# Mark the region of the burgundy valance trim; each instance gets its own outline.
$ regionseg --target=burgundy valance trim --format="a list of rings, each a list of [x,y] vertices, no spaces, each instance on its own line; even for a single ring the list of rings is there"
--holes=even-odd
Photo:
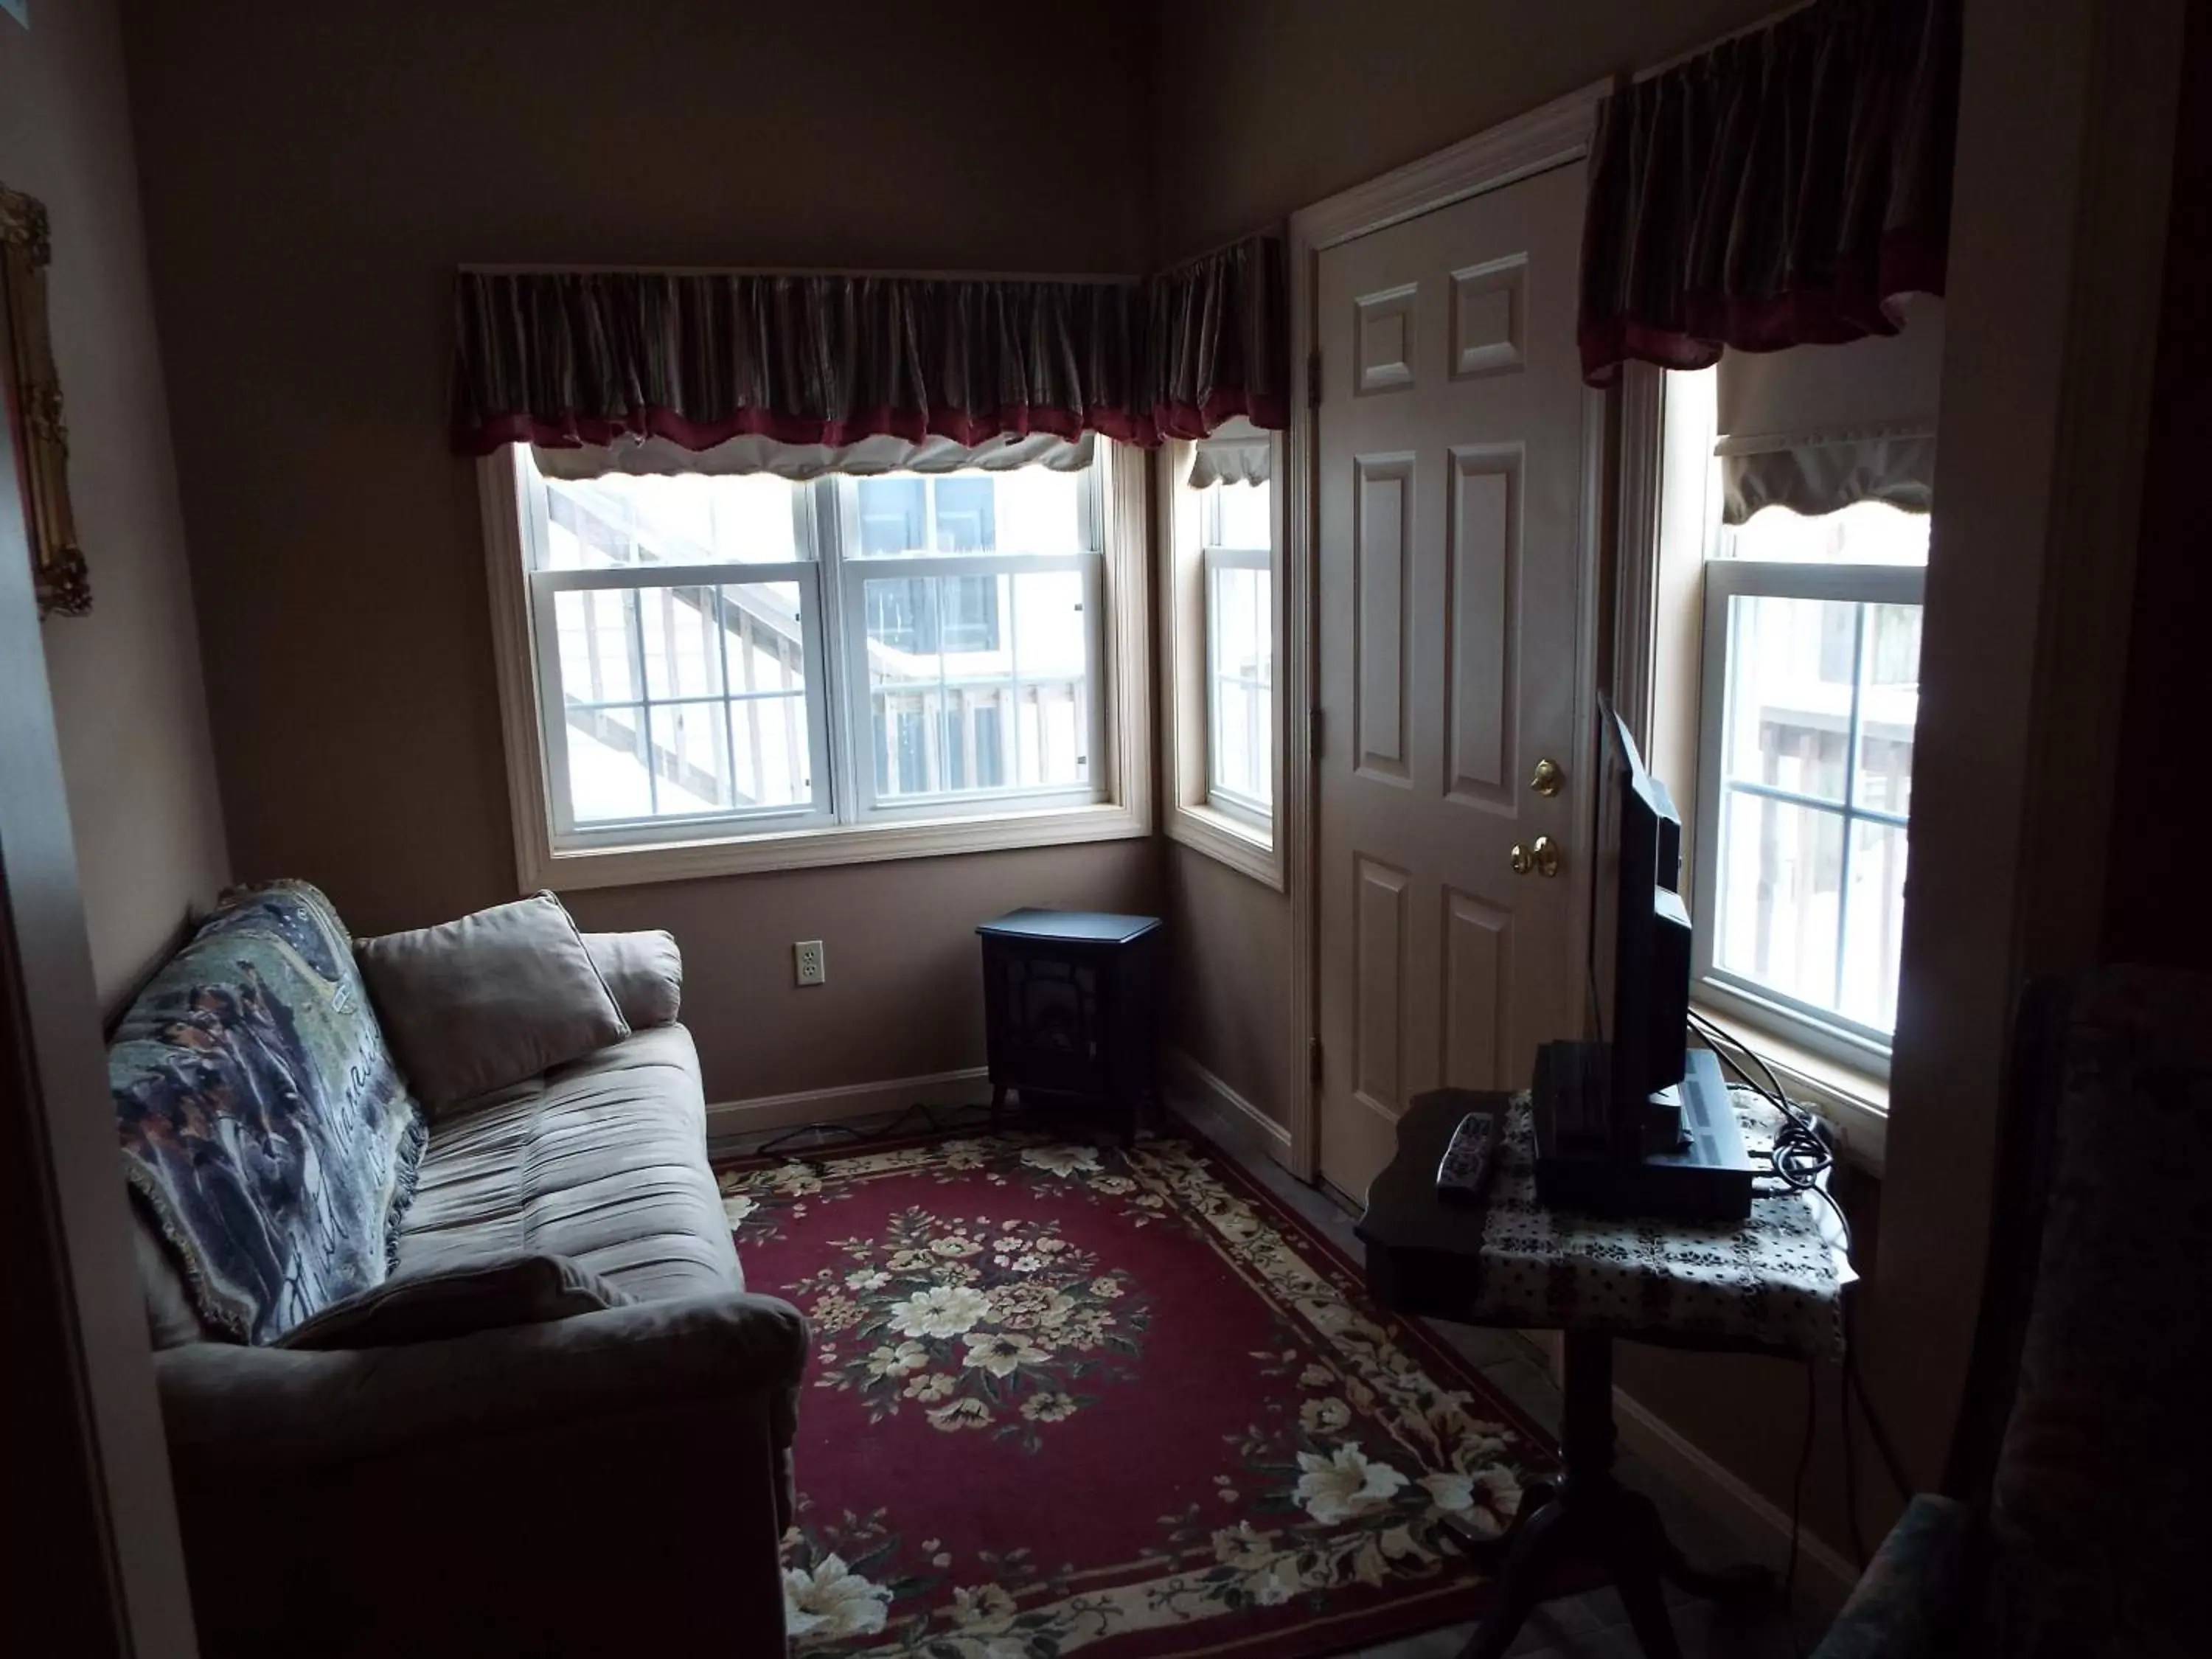
[[[1909,293],[1944,291],[1959,81],[1960,0],[1818,0],[1817,3],[1607,98],[1600,106],[1587,196],[1578,337],[1586,381],[1607,386],[1630,358],[1680,369],[1711,366],[1726,349],[1765,350],[1897,333],[1895,301]]]
[[[481,455],[512,441],[566,448],[652,435],[696,451],[745,434],[806,445],[844,446],[878,434],[976,445],[1010,433],[1076,437],[1087,431],[1147,447],[1168,436],[1200,437],[1234,415],[1272,428],[1287,426],[1287,309],[1280,242],[1256,237],[1149,279],[1107,282],[657,272],[461,272],[457,279],[453,441],[458,451]]]

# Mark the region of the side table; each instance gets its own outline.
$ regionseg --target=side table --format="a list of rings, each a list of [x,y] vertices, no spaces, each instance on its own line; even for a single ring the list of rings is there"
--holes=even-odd
[[[982,946],[988,1064],[995,1117],[1011,1090],[1041,1092],[1103,1101],[1115,1115],[1126,1143],[1133,1144],[1144,1099],[1159,1090],[1156,1012],[1157,951],[1162,925],[1156,917],[1024,908],[976,927]]]
[[[1609,1572],[1648,1659],[1680,1659],[1659,1585],[1662,1577],[1708,1597],[1759,1593],[1769,1581],[1762,1571],[1698,1571],[1666,1535],[1652,1503],[1614,1478],[1611,1346],[1617,1336],[1682,1347],[1806,1357],[1840,1355],[1840,1291],[1852,1275],[1820,1200],[1787,1191],[1757,1197],[1744,1224],[1688,1224],[1659,1219],[1590,1218],[1552,1211],[1535,1200],[1533,1134],[1525,1097],[1446,1089],[1415,1097],[1399,1122],[1396,1156],[1373,1183],[1357,1231],[1365,1245],[1369,1284],[1380,1300],[1404,1313],[1481,1325],[1563,1332],[1560,1480],[1528,1486],[1511,1528],[1498,1540],[1455,1534],[1473,1556],[1500,1562],[1498,1601],[1463,1650],[1461,1659],[1498,1659],[1565,1563],[1593,1562]],[[1504,1114],[1497,1170],[1482,1208],[1453,1207],[1437,1200],[1433,1176],[1457,1121],[1475,1109]],[[1771,1146],[1780,1115],[1753,1094],[1731,1091],[1749,1148]]]

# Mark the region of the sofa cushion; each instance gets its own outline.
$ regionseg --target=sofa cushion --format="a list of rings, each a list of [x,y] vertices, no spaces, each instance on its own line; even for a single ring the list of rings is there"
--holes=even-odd
[[[434,1112],[482,1093],[521,1081],[621,1040],[629,1030],[565,908],[555,895],[548,891],[438,926],[356,941],[355,951],[393,1052],[417,1098]]]
[[[316,1350],[366,1348],[445,1340],[480,1331],[535,1323],[631,1304],[635,1298],[567,1257],[533,1252],[457,1260],[432,1268],[396,1274],[380,1285],[334,1304],[289,1333],[279,1346]]]
[[[696,1053],[687,1030],[673,1025],[640,1032],[591,1056],[454,1108],[435,1122],[400,1246],[399,1271],[410,1273],[488,1251],[539,1251],[565,1255],[644,1301],[743,1287],[736,1252],[705,1149],[705,1115]]]
[[[125,1176],[184,1279],[209,1334],[266,1343],[331,1303],[381,1282],[389,1268],[425,1133],[421,1115],[393,1066],[357,973],[345,928],[324,895],[304,882],[280,882],[234,891],[131,1003],[109,1048],[109,1075]],[[155,1314],[174,1327],[173,1308]]]
[[[681,954],[671,933],[659,929],[616,933],[586,933],[580,937],[629,1025],[635,1030],[675,1024],[680,1012],[683,970]]]

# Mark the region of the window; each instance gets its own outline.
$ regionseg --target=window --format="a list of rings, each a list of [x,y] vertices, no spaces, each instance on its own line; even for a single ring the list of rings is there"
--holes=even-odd
[[[1273,775],[1271,485],[1263,480],[1249,483],[1214,483],[1203,491],[1203,570],[1206,611],[1207,802],[1219,810],[1262,826],[1271,817]]]
[[[488,462],[495,604],[511,592],[528,643],[520,673],[501,662],[510,740],[538,764],[513,768],[526,884],[568,860],[569,884],[1143,832],[1139,760],[1108,741],[1113,710],[1141,705],[1141,689],[1108,670],[1131,631],[1109,611],[1109,595],[1141,605],[1141,576],[1109,583],[1109,446],[1088,466],[787,480],[765,474],[548,477],[526,447]],[[670,849],[624,873],[622,857]]]
[[[1171,802],[1166,826],[1170,836],[1278,888],[1285,879],[1274,820],[1282,717],[1275,673],[1279,605],[1274,550],[1280,543],[1278,496],[1272,480],[1274,440],[1239,421],[1203,442],[1169,445],[1161,462],[1170,534],[1161,620]]]
[[[1865,502],[1812,518],[1771,507],[1721,537],[1705,570],[1694,940],[1703,994],[1845,1060],[1885,1062],[1895,1023],[1905,898],[1923,593],[1930,520],[1882,505]]]

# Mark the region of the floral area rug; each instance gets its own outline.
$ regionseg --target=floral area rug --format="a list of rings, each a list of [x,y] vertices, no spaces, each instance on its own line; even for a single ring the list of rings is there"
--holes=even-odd
[[[1479,1376],[1429,1335],[1371,1303],[1354,1267],[1196,1137],[1147,1140],[1131,1152],[1011,1133],[725,1167],[720,1179],[750,1288],[787,1297],[812,1321],[816,1344],[794,1452],[800,1507],[785,1547],[788,1623],[799,1656],[915,1655],[933,1659],[1182,1659],[1231,1653],[1309,1659],[1471,1617],[1486,1603],[1486,1582],[1431,1535],[1444,1512],[1494,1531],[1514,1515],[1523,1482],[1551,1469],[1539,1435]]]

